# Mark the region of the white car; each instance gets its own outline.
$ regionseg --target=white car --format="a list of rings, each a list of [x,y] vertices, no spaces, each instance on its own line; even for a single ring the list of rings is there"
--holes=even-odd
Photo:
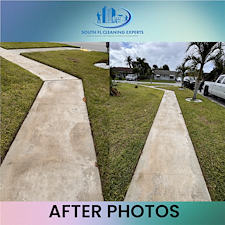
[[[213,82],[205,81],[203,89],[204,91],[204,95],[207,96],[209,94],[219,97],[223,99],[225,99],[225,74],[221,74],[223,75],[220,75],[216,81],[217,82]]]
[[[136,81],[137,79],[137,75],[135,74],[129,74],[126,76],[126,80],[129,81]]]

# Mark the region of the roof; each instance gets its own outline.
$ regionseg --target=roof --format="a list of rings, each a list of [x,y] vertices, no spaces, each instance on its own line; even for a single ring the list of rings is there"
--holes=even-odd
[[[132,73],[133,69],[133,68],[119,67],[113,67],[113,71],[118,72],[125,72]]]
[[[183,75],[180,73],[175,72],[177,71],[163,70],[155,70],[155,75],[165,75],[170,76],[168,75],[178,76],[176,75],[181,76]]]
[[[176,71],[162,70],[155,70],[155,75],[176,75],[177,74]]]

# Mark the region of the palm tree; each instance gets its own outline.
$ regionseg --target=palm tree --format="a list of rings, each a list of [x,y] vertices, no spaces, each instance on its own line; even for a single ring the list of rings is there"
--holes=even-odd
[[[222,73],[225,65],[224,55],[223,55],[221,51],[214,60],[214,67],[215,65],[214,69],[216,70],[218,76]]]
[[[206,63],[214,60],[218,55],[219,54],[224,54],[223,51],[223,46],[222,42],[190,42],[188,45],[186,52],[188,52],[191,50],[193,50],[184,60],[185,63],[189,61],[195,66],[200,65],[200,67],[195,86],[194,94],[192,99],[195,100],[196,98],[198,87],[199,89],[200,81],[202,80],[202,76],[203,68]]]
[[[189,69],[190,71],[190,67],[186,66],[185,67],[185,63],[183,63],[179,66],[177,66],[176,70],[178,75],[180,72],[182,75],[181,87],[183,87],[183,81],[185,74]]]
[[[138,73],[140,75],[141,79],[143,79],[145,75],[146,74],[149,67],[148,63],[147,63],[145,58],[136,57],[136,61],[132,61],[133,71],[133,73]]]
[[[152,79],[153,73],[152,68],[148,65],[150,64],[148,64],[146,73],[148,77],[149,74],[150,78],[151,83],[152,83]]]
[[[127,65],[131,68],[132,63],[133,59],[132,60],[131,56],[126,56],[125,63],[126,61],[126,65]]]
[[[143,65],[143,78],[146,79],[149,74],[151,77],[151,68],[147,62],[144,62]]]
[[[147,69],[147,63],[145,58],[136,57],[138,58],[136,58],[137,61],[137,65],[140,71],[141,78],[143,79],[145,74],[145,70]]]

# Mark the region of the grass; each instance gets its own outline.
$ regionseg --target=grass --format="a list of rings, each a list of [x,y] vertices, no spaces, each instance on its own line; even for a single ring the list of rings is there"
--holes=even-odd
[[[163,87],[167,86],[171,86],[173,85],[165,84],[142,84],[140,85],[151,86]]]
[[[1,162],[7,153],[12,142],[18,131],[30,108],[36,96],[42,85],[42,80],[37,77],[29,72],[14,64],[8,61],[1,57]]]
[[[91,103],[92,104],[104,102],[109,99],[109,70],[102,69],[94,66],[94,63],[101,61],[108,58],[108,54],[101,52],[93,52],[95,51],[90,52],[67,50],[69,51],[55,51],[45,52],[23,53],[22,55],[40,62],[75,76],[82,79],[84,86],[85,93],[87,100],[87,104]]]
[[[166,83],[177,83],[175,81],[165,80],[152,80],[152,82]],[[144,80],[140,80],[137,82],[151,82],[150,79],[142,79]]]
[[[82,79],[83,81],[89,116],[92,126],[94,140],[101,177],[103,192],[105,200],[114,200],[118,201],[123,200],[127,189],[132,177],[137,161],[142,150],[150,128],[162,97],[163,93],[159,91],[145,88],[140,86],[136,88],[131,84],[118,84],[117,88],[121,93],[121,97],[109,97],[109,70],[101,69],[93,66],[94,63],[108,58],[107,53],[75,51],[54,51],[56,52],[27,53],[23,55],[34,59],[71,74]],[[203,97],[198,95],[198,98],[202,99],[204,103],[185,102],[185,98],[194,96],[192,90],[179,91],[177,87],[163,87],[166,89],[174,90],[176,94],[198,158],[212,199],[214,201],[225,201],[225,156],[224,151],[225,147],[224,136],[225,131],[224,118],[225,109],[218,105]],[[2,76],[2,131],[2,143],[9,146],[11,142],[8,137],[15,135],[26,114],[29,109],[28,102],[25,98],[28,98],[31,104],[42,83],[39,78],[34,76],[15,65],[3,59],[1,72]],[[11,128],[7,130],[7,123],[12,123],[13,133]],[[16,107],[20,105],[24,114]],[[19,117],[23,118],[18,125]],[[27,95],[31,93],[30,97]]]
[[[69,51],[59,51],[43,52],[27,53],[21,54],[25,56],[53,67],[82,79],[86,98],[87,107],[93,135],[97,158],[97,162],[100,169],[100,174],[102,183],[103,191],[104,192],[106,185],[106,179],[104,179],[108,173],[108,169],[109,143],[108,132],[109,120],[108,113],[106,105],[109,99],[109,91],[110,87],[109,80],[109,70],[102,69],[94,66],[94,63],[104,60],[108,60],[108,54],[101,52],[96,52],[94,51],[90,52],[67,50]]]
[[[113,80],[126,80],[126,78],[116,78]]]
[[[97,158],[99,166],[104,198],[108,201],[123,200],[128,186],[131,180],[137,161],[142,150],[149,131],[163,94],[163,92],[144,88],[145,87],[134,88],[134,85],[124,84],[118,84],[116,88],[122,93],[121,97],[109,97],[109,71],[95,67],[93,64],[103,59],[107,59],[108,54],[99,52],[67,51],[56,51],[54,52],[23,53],[23,55],[61,70],[82,79],[86,98],[89,116],[91,123]],[[145,107],[143,110],[143,103]]]
[[[121,92],[121,97],[111,97],[107,105],[107,107],[109,114],[109,123],[110,125],[108,129],[109,143],[110,150],[109,155],[109,163],[108,167],[109,171],[107,178],[106,176],[107,183],[104,194],[105,200],[110,201],[120,201],[124,200],[125,195],[132,178],[136,165],[145,143],[152,124],[160,103],[163,93],[162,91],[152,89],[139,86],[137,89],[134,84],[126,84],[119,83],[116,88]]]
[[[225,109],[221,106],[200,95],[197,95],[197,98],[204,101],[201,103],[187,102],[185,99],[189,97],[193,97],[193,91],[188,89],[180,91],[177,87],[170,87],[172,88],[165,87],[165,89],[174,90],[176,94],[179,103],[193,144],[205,179],[212,201],[225,201],[225,141],[224,137],[225,131],[225,125],[224,121]]]
[[[65,44],[56,43],[44,42],[1,42],[0,46],[3,48],[8,49],[18,49],[35,48],[41,48],[58,47],[72,47],[76,48],[76,46],[72,46]]]

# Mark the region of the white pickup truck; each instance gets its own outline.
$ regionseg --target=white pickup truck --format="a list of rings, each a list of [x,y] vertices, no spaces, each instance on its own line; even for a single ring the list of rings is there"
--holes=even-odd
[[[225,99],[225,74],[221,74],[223,75],[220,75],[216,81],[214,82],[205,81],[203,89],[204,91],[204,96],[207,96],[209,94]]]

